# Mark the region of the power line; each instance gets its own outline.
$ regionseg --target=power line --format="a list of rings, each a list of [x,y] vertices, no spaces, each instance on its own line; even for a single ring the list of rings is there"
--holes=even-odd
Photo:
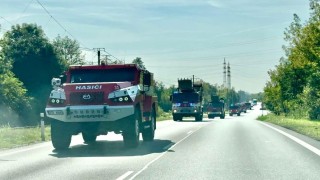
[[[11,22],[4,18],[5,17],[0,16],[0,18],[4,20],[11,25],[13,25]]]
[[[50,17],[51,18],[61,27],[64,31],[74,39],[76,39],[61,23],[49,12],[39,0],[36,0],[37,2],[44,10]],[[86,47],[82,45],[82,44],[79,40],[80,45],[87,49],[90,49]]]
[[[44,10],[50,17],[51,18],[61,27],[64,31],[74,39],[76,39],[61,23],[49,12],[39,0],[36,0],[37,2]],[[95,51],[95,49],[92,49],[88,48],[85,46],[79,41],[79,42],[82,47],[80,48],[88,51]],[[106,52],[104,48],[100,48],[103,49],[103,52],[107,53],[107,55],[114,58],[119,61],[122,61],[120,60],[108,52],[107,51]]]
[[[15,22],[17,22],[25,13],[31,4],[34,0],[30,0],[29,2],[24,9],[21,15],[17,18]]]

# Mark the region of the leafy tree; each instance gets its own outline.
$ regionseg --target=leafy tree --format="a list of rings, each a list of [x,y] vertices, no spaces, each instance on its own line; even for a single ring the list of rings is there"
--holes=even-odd
[[[212,85],[211,84],[206,82],[202,82],[203,88],[203,100],[204,104],[206,104],[210,102],[211,102],[211,95],[218,95],[217,92],[218,91],[216,86]]]
[[[53,45],[55,53],[58,55],[67,66],[72,65],[81,65],[85,64],[84,58],[85,57],[81,55],[80,45],[78,41],[70,39],[68,36],[63,37],[63,39],[59,34],[53,41]]]
[[[30,105],[31,98],[30,98],[26,95],[27,91],[23,86],[22,82],[15,78],[13,73],[10,70],[11,66],[9,62],[5,62],[3,58],[3,56],[0,52],[0,110],[0,125],[8,124],[13,125],[17,125],[18,122],[13,120],[15,119],[18,120],[19,115],[20,117],[25,115],[27,111],[31,110],[31,103]],[[17,114],[17,118],[12,117],[15,114]]]
[[[140,66],[140,68],[145,69],[146,69],[146,68],[143,62],[141,57],[137,57],[131,62]]]
[[[275,113],[283,113],[287,114],[297,113],[297,109],[308,110],[310,119],[318,118],[317,113],[320,113],[320,103],[317,102],[318,96],[317,91],[320,90],[317,84],[317,78],[319,78],[320,64],[320,7],[319,0],[310,0],[310,9],[311,11],[309,20],[304,24],[302,25],[301,21],[298,15],[294,14],[293,21],[284,33],[287,44],[284,48],[287,57],[281,59],[280,65],[276,66],[276,69],[269,72],[270,80],[266,85],[265,89],[265,99],[267,107]],[[302,116],[306,115],[302,112],[298,112]]]
[[[166,88],[164,84],[161,82],[156,82],[155,85],[155,92],[158,98],[158,104],[162,110],[163,109],[166,112],[170,111],[172,105],[170,100],[170,96],[174,90],[175,88],[172,86],[168,88]]]
[[[44,109],[46,101],[51,89],[51,85],[50,82],[52,78],[60,74],[64,68],[64,66],[62,62],[55,53],[53,47],[45,35],[41,27],[34,24],[24,24],[12,26],[11,30],[6,32],[0,42],[2,48],[1,51],[3,55],[4,62],[9,62],[12,66],[12,71],[15,75],[23,84],[27,90],[27,95],[34,97],[33,105],[36,113],[37,114]]]

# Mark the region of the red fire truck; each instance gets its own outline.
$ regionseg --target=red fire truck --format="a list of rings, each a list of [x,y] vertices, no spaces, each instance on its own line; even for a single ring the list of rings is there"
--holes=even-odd
[[[156,127],[157,97],[153,96],[154,84],[152,73],[140,68],[134,64],[103,65],[79,66],[71,66],[65,74],[61,78],[53,78],[52,81],[53,90],[51,91],[47,105],[45,109],[46,116],[51,119],[51,133],[52,143],[55,149],[67,149],[70,145],[72,136],[81,133],[85,143],[91,143],[95,142],[98,135],[105,135],[109,132],[122,134],[125,147],[138,147],[140,132],[144,141],[153,141]]]

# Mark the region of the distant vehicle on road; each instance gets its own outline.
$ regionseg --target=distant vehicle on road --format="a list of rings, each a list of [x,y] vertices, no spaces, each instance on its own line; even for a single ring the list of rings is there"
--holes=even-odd
[[[254,106],[257,105],[257,99],[253,99],[252,102]]]
[[[232,114],[237,114],[237,116],[240,116],[241,112],[241,107],[238,105],[231,105],[229,108],[229,115],[232,116],[234,115]]]
[[[248,109],[251,110],[252,110],[252,104],[250,102],[246,102],[245,105],[247,107],[247,111]]]
[[[207,108],[208,116],[209,119],[217,117],[220,117],[220,119],[224,119],[225,117],[225,110],[224,105],[225,107],[224,101],[221,97],[221,99],[219,99],[219,96],[211,96],[211,102],[209,103]]]
[[[172,102],[172,112],[173,120],[176,121],[180,121],[185,117],[195,117],[196,122],[197,121],[202,121],[203,119],[203,114],[202,95],[203,91],[201,82],[197,83],[194,82],[190,79],[179,79],[178,82],[178,86],[177,91],[173,93],[170,97],[170,99]]]

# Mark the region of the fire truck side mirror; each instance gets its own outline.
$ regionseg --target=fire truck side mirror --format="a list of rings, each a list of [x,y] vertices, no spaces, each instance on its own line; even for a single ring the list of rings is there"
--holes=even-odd
[[[172,101],[172,95],[170,95],[170,101]]]
[[[143,74],[143,85],[147,86],[151,86],[151,80],[152,79],[151,75],[152,77],[151,73],[147,72],[146,72],[144,73]]]
[[[62,84],[66,82],[66,75],[63,74],[58,77],[61,79],[61,84]]]
[[[61,79],[57,78],[53,78],[51,82],[51,83],[53,87],[57,87],[61,85]]]

